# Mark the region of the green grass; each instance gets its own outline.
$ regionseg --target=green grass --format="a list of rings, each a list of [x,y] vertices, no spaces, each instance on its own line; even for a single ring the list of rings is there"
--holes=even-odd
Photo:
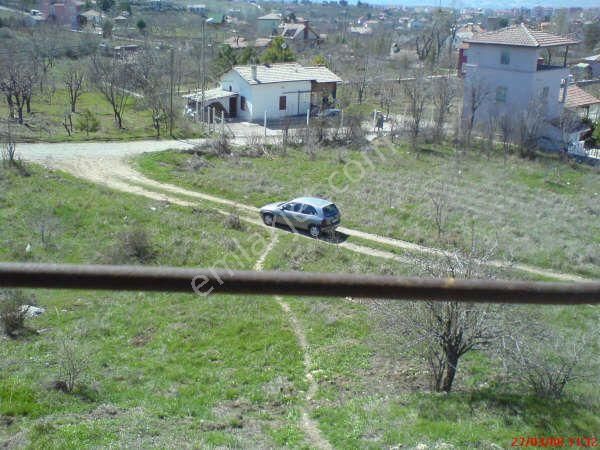
[[[309,448],[300,424],[300,407],[306,388],[302,354],[287,317],[273,298],[256,296],[166,294],[138,292],[36,290],[27,292],[47,313],[26,322],[30,328],[41,331],[18,340],[2,339],[0,349],[0,440],[11,446],[39,449],[106,447],[172,448],[177,447]],[[313,375],[320,385],[310,413],[335,448],[378,448],[400,444],[409,447],[422,443],[448,442],[460,448],[509,446],[514,435],[590,435],[600,428],[600,412],[596,380],[582,380],[569,387],[567,399],[555,402],[532,399],[522,387],[499,383],[497,362],[481,351],[462,360],[455,393],[445,396],[424,393],[420,363],[400,352],[364,302],[340,299],[286,298],[309,339]],[[32,165],[29,178],[0,168],[0,260],[13,261],[111,263],[115,248],[123,245],[121,233],[135,229],[145,229],[156,254],[151,264],[203,267],[220,266],[247,269],[255,265],[256,239],[268,240],[267,231],[247,224],[242,231],[225,227],[224,218],[205,205],[185,208],[114,191]],[[416,273],[410,265],[349,252],[337,246],[280,233],[278,242],[265,261],[265,269],[375,273],[407,275]],[[564,330],[597,329],[597,307],[536,307],[539,318]],[[73,395],[52,388],[59,375],[60,348],[65,339],[76,344],[77,354],[88,359],[83,377]]]
[[[14,132],[23,140],[39,140],[47,142],[64,142],[108,140],[112,141],[146,139],[156,139],[156,132],[152,126],[151,111],[144,107],[140,100],[132,96],[128,99],[123,117],[123,128],[119,129],[116,124],[111,106],[101,93],[93,90],[85,91],[77,102],[77,112],[72,115],[73,133],[69,136],[63,124],[65,116],[69,111],[67,91],[59,86],[55,93],[51,97],[47,89],[43,95],[36,91],[32,99],[32,114],[24,114],[24,120],[29,127],[21,127]],[[88,134],[78,129],[77,123],[80,113],[87,109],[92,111],[100,123],[99,131]],[[174,132],[174,138],[190,138],[203,136],[202,130],[191,122],[177,120]],[[167,131],[163,129],[160,137],[170,138]],[[181,108],[180,102],[176,102],[176,107]],[[57,71],[62,70],[58,66]]]
[[[187,153],[167,152],[142,155],[137,161],[140,171],[153,178],[257,206],[274,201],[305,195],[325,196],[336,202],[342,211],[345,226],[430,246],[454,249],[468,247],[474,230],[477,240],[494,249],[494,257],[592,277],[600,276],[597,239],[600,234],[600,226],[597,221],[600,186],[597,171],[587,166],[568,166],[550,158],[527,161],[511,156],[506,164],[501,156],[493,154],[485,156],[475,153],[458,158],[448,147],[424,147],[417,155],[404,146],[391,147],[383,145],[376,151],[361,151],[343,148],[320,148],[314,160],[300,150],[288,149],[284,154],[274,151],[270,158],[236,156],[229,158],[203,156],[204,164],[196,164],[200,157]],[[440,240],[437,231],[432,197],[439,198],[446,195],[447,218]]]
[[[501,376],[502,370],[500,363],[494,356],[482,351],[471,353],[461,359],[454,392],[448,395],[423,393],[427,387],[422,375],[423,366],[401,346],[411,344],[399,342],[392,331],[380,326],[368,303],[338,299],[302,298],[288,301],[307,332],[313,364],[312,371],[320,386],[314,413],[325,435],[336,448],[379,448],[398,445],[412,447],[420,443],[432,446],[450,444],[458,448],[481,448],[510,447],[514,436],[550,436],[595,435],[600,428],[600,400],[595,377],[575,382],[569,386],[567,396],[560,400],[541,399],[530,395],[524,387],[509,383]],[[281,270],[293,269],[330,271],[342,266],[355,273],[375,272],[401,275],[411,270],[404,265],[392,262],[382,263],[378,271],[370,257],[352,256],[349,263],[344,252],[338,250],[336,256],[309,246],[307,251],[294,254],[294,237],[285,237],[266,260],[266,267]],[[586,306],[519,306],[513,312],[518,316],[520,311],[534,313],[539,321],[568,334],[587,331],[594,341],[589,343],[598,351],[597,332],[598,308]]]
[[[43,333],[18,340],[1,340],[0,359],[0,440],[14,439],[29,448],[76,448],[107,445],[172,446],[191,442],[203,446],[223,444],[269,446],[278,441],[300,446],[304,439],[294,415],[300,389],[305,389],[301,353],[285,316],[271,298],[239,296],[209,296],[127,293],[104,291],[58,291],[42,290],[27,292],[47,313],[27,323]],[[84,263],[110,262],[113,247],[120,244],[120,233],[133,227],[146,229],[158,255],[152,263],[202,267],[223,266],[223,251],[233,254],[251,254],[250,247],[256,238],[247,230],[232,230],[223,226],[223,217],[200,209],[193,210],[113,192],[57,172],[48,172],[36,166],[30,166],[31,177],[21,177],[12,171],[0,170],[1,199],[0,220],[0,260]],[[72,396],[51,388],[58,375],[58,363],[64,338],[74,342],[81,355],[89,360],[82,385]],[[250,268],[255,262],[240,256],[230,268]],[[48,223],[45,243],[41,241],[39,223]],[[114,415],[103,412],[106,405],[116,409]],[[32,252],[24,252],[28,242]]]

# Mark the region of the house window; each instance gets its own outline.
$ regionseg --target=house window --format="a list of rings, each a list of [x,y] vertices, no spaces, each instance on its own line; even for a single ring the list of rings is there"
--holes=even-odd
[[[509,50],[503,50],[501,53],[500,63],[503,65],[509,65],[510,63],[510,54]]]
[[[279,110],[283,110],[282,111],[286,110],[286,96],[280,96],[279,99]]]
[[[548,99],[549,93],[549,87],[547,86],[545,87],[543,87],[541,94],[541,98],[544,102],[545,101]]]
[[[240,96],[240,109],[244,111],[248,110],[247,109],[246,102],[246,98],[244,96]]]
[[[496,98],[495,96],[496,102],[502,103],[505,103],[506,101],[507,88],[502,86],[498,86],[496,90]]]

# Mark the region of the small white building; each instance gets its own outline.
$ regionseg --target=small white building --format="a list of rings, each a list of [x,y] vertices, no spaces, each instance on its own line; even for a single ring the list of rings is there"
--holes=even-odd
[[[475,123],[485,123],[491,115],[501,116],[508,115],[516,120],[536,102],[542,102],[546,121],[549,122],[560,117],[563,111],[568,90],[561,89],[567,82],[569,70],[566,66],[568,47],[580,42],[570,38],[539,31],[530,30],[523,23],[495,31],[480,33],[470,39],[464,41],[468,46],[460,63],[464,75],[465,91],[463,109],[467,114],[471,108],[474,89],[478,89],[481,97],[475,116]],[[547,50],[551,48],[563,48],[562,54],[555,51],[553,59],[549,60]]]
[[[282,15],[279,13],[273,12],[257,18],[257,28],[258,36],[263,37],[269,37],[279,35],[278,28],[282,20]]]
[[[281,119],[287,117],[306,115],[315,108],[325,108],[330,106],[336,98],[337,85],[342,82],[340,78],[324,66],[303,66],[295,62],[274,64],[235,66],[222,76],[219,87],[186,95],[188,112],[200,111],[204,107],[206,112],[210,107],[219,114],[223,113],[227,118],[238,118],[245,121],[262,121],[266,116],[267,120]]]

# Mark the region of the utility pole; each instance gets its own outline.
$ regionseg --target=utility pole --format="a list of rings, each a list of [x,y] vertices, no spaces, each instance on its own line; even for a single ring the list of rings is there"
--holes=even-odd
[[[174,85],[174,48],[171,48],[170,53],[170,90],[169,88],[170,94],[170,104],[169,127],[169,133],[172,138],[173,136],[173,126],[174,114],[173,107]]]
[[[206,79],[205,51],[205,25],[206,21],[204,18],[201,23],[201,108],[201,122],[204,123],[205,121],[205,101]]]

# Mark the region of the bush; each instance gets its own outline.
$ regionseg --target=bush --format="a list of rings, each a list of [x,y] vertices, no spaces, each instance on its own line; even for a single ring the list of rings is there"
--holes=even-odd
[[[157,253],[147,232],[142,229],[137,228],[124,232],[119,235],[118,242],[110,256],[111,262],[115,264],[136,263],[146,264],[151,262],[156,258]]]
[[[85,109],[77,120],[77,127],[79,131],[85,132],[88,137],[90,132],[94,133],[98,131],[100,126],[100,122],[96,117],[93,112],[92,113],[89,109]]]
[[[26,295],[21,290],[5,290],[0,292],[0,300],[1,304],[0,311],[0,321],[6,335],[12,338],[16,338],[22,335],[26,331],[25,322],[28,310],[27,306],[30,302]]]
[[[226,218],[224,223],[226,227],[230,229],[241,230],[243,229],[243,225],[240,219],[239,214],[235,213],[230,213]]]
[[[54,385],[55,389],[68,393],[72,393],[81,382],[87,366],[87,360],[82,354],[75,342],[70,339],[64,338],[61,342],[59,346],[58,364],[59,370],[58,378]]]

